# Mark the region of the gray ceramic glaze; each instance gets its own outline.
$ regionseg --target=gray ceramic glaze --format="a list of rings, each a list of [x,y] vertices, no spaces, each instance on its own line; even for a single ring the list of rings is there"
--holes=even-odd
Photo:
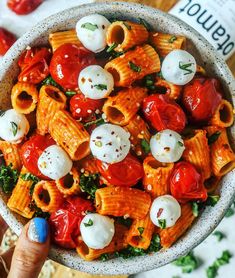
[[[195,56],[198,63],[205,68],[211,76],[215,76],[223,82],[225,96],[231,101],[235,102],[235,84],[234,79],[227,66],[208,43],[194,30],[181,21],[169,15],[154,9],[145,6],[120,2],[114,2],[112,3],[98,3],[81,6],[64,11],[48,18],[36,26],[29,32],[19,39],[6,55],[2,63],[0,70],[0,109],[6,109],[10,107],[10,93],[12,86],[16,80],[18,71],[17,60],[20,54],[28,45],[33,46],[47,44],[48,37],[49,33],[56,31],[69,29],[74,27],[78,19],[86,15],[94,13],[98,13],[110,18],[129,19],[135,21],[139,18],[143,18],[152,25],[154,29],[164,32],[185,35],[189,41],[189,51]],[[184,255],[204,240],[215,228],[220,222],[235,196],[235,170],[222,179],[221,198],[217,205],[206,209],[188,232],[170,249],[161,251],[152,255],[125,260],[121,259],[116,259],[105,262],[98,261],[90,262],[86,262],[79,258],[75,251],[67,251],[54,246],[51,248],[49,257],[54,260],[67,266],[81,271],[96,274],[132,274],[156,268],[164,265],[174,260],[178,257]],[[14,213],[10,212],[6,206],[7,196],[1,195],[0,202],[0,212],[13,230],[19,234],[25,221],[22,217]],[[233,126],[230,130],[230,138],[234,143],[235,134],[235,130]]]

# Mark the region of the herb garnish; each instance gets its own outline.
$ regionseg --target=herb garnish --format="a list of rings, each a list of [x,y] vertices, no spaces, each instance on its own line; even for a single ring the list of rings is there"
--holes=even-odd
[[[159,218],[158,223],[161,229],[165,229],[166,227],[166,219],[160,219]]]
[[[18,171],[12,168],[12,164],[8,165],[10,166],[1,165],[0,170],[0,186],[2,189],[4,193],[11,193],[17,182],[19,175]]]
[[[0,117],[3,117],[6,111],[0,110]]]
[[[85,228],[86,227],[89,227],[93,225],[93,223],[92,219],[89,219],[87,223],[84,223]]]
[[[222,239],[226,237],[225,234],[219,231],[215,231],[212,235],[216,236],[218,241],[220,242]]]
[[[145,154],[148,154],[150,151],[150,147],[149,143],[146,139],[142,139],[141,142],[141,147]]]
[[[207,278],[214,278],[216,277],[218,273],[218,269],[222,266],[229,263],[230,258],[232,257],[231,253],[227,250],[225,251],[223,251],[222,255],[219,259],[218,257],[213,264],[207,268],[206,272],[207,276]]]
[[[216,195],[209,195],[207,199],[205,204],[207,205],[205,206],[210,206],[214,207],[216,205],[220,198],[220,196]]]
[[[144,26],[147,30],[147,31],[151,31],[151,27],[150,24],[143,19],[141,18],[139,18],[139,23]]]
[[[197,269],[199,265],[198,260],[194,255],[193,252],[191,252],[185,256],[178,258],[175,262],[174,260],[173,264],[182,268],[182,273],[190,273],[194,270]]]
[[[126,218],[126,219],[123,217],[117,217],[116,219],[117,223],[121,224],[127,227],[128,228],[130,228],[132,224],[133,220],[130,218]]]
[[[179,68],[185,71],[187,71],[183,74],[186,75],[190,74],[194,71],[188,67],[190,67],[194,64],[192,63],[184,64],[181,62],[179,62]]]
[[[55,87],[56,87],[62,91],[63,91],[63,89],[60,85],[55,82],[57,81],[53,81],[55,80],[50,76],[47,77],[47,78],[42,81],[40,85],[42,86],[45,85],[51,85]]]
[[[180,141],[178,141],[179,146],[182,147],[185,145]]]
[[[198,217],[199,213],[199,206],[197,202],[192,202],[192,211],[194,216],[197,217]]]
[[[97,119],[93,121],[88,122],[84,124],[84,127],[88,127],[92,125],[97,125],[98,126],[105,123],[104,119],[102,118],[98,118],[100,119]]]
[[[131,69],[135,72],[136,72],[140,73],[141,71],[141,67],[138,66],[131,61],[129,61],[129,65]]]
[[[106,90],[107,90],[107,85],[103,84],[98,84],[93,86],[98,90],[103,90],[101,91]]]
[[[16,136],[18,129],[18,125],[14,122],[10,122],[12,127],[12,132],[14,136]]]
[[[128,30],[131,30],[132,28],[127,22],[123,22],[123,23]]]
[[[40,181],[40,179],[32,174],[30,173],[24,173],[26,174],[22,174],[20,177],[22,180],[27,181],[31,181],[33,182],[30,187],[30,195],[32,195],[34,190],[35,185]]]
[[[118,45],[118,44],[114,42],[111,46],[110,45],[106,51],[108,53],[112,52]]]
[[[230,217],[235,214],[235,199],[233,203],[231,206],[227,211],[225,215],[225,217],[228,217],[226,218]]]
[[[87,176],[86,176],[83,174],[81,174],[80,179],[80,187],[82,191],[86,193],[93,199],[95,198],[95,193],[96,191],[99,187],[99,176],[98,174],[94,174]]]
[[[140,234],[141,235],[142,235],[144,231],[144,227],[139,227],[137,228]]]
[[[93,24],[88,22],[83,24],[82,23],[81,28],[83,28],[87,29],[91,31],[96,31],[94,30],[98,29],[98,25],[97,24]]]
[[[66,96],[71,97],[77,94],[76,92],[72,91],[69,91],[65,92],[65,94]]]
[[[221,132],[219,131],[217,131],[211,135],[208,139],[208,144],[210,145],[216,141],[217,141],[217,140],[221,134]]]
[[[105,253],[106,254],[102,254],[99,258],[101,261],[105,261],[109,260],[109,254]]]
[[[49,219],[50,215],[51,214],[47,212],[43,212],[40,208],[39,209],[35,203],[34,199],[29,205],[29,207],[32,211],[36,211],[35,212],[33,216],[34,217],[39,217],[47,219]]]
[[[144,81],[144,85],[150,90],[155,90],[156,88],[155,84],[154,86],[155,81],[155,77],[152,75],[147,75],[146,77],[145,75]]]
[[[172,37],[168,40],[169,43],[173,43],[176,39],[177,41],[177,37],[173,35],[174,36],[170,36]]]

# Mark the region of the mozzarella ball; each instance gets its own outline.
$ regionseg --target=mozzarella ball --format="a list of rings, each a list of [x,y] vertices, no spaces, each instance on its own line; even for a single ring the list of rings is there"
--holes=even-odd
[[[113,91],[114,87],[114,80],[112,74],[111,74],[100,66],[98,65],[92,65],[87,67],[80,72],[79,79],[78,84],[79,82],[79,87],[84,96],[91,99],[100,99],[108,97],[109,94]]]
[[[161,228],[161,224],[164,220],[165,224],[165,228],[171,227],[175,225],[176,221],[178,220],[181,215],[181,207],[176,199],[170,195],[164,195],[159,197],[154,200],[150,209],[150,217],[153,224]]]
[[[98,159],[104,162],[109,163],[116,163],[122,161],[126,157],[129,152],[130,148],[130,134],[126,130],[119,126],[111,124],[103,124],[94,129],[91,135],[90,142],[90,148],[93,155]]]
[[[95,53],[96,53],[100,52],[104,50],[107,44],[106,41],[106,34],[107,30],[111,23],[103,16],[98,14],[94,14],[83,17],[79,20],[76,25],[76,29],[77,35],[79,39],[85,47]]]
[[[155,159],[163,163],[170,163],[178,161],[181,157],[185,149],[184,142],[181,136],[176,132],[172,130],[167,129],[160,132],[159,132],[153,136],[152,137],[150,141],[150,146],[151,152]]]
[[[60,147],[56,145],[52,145],[45,149],[38,159],[38,167],[42,174],[47,177],[54,180],[57,180],[65,176],[71,171],[72,167],[72,162],[70,158],[66,152]]]
[[[11,143],[15,143],[16,144],[21,142],[27,134],[30,128],[29,123],[25,115],[18,113],[15,109],[12,109],[8,110],[3,112],[3,110],[0,115],[0,136],[2,139]]]
[[[197,67],[195,59],[191,54],[184,50],[173,50],[167,55],[163,61],[161,69],[162,74],[165,80],[174,84],[179,85],[184,85],[191,81],[193,78],[196,72],[196,67]]]
[[[96,213],[90,213],[84,217],[80,225],[80,229],[82,238],[85,243],[89,248],[96,249],[102,249],[110,244],[115,233],[114,220],[106,216],[101,215]]]

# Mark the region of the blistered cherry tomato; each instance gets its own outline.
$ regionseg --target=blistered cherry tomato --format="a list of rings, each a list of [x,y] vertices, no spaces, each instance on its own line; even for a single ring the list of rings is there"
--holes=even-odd
[[[8,0],[7,3],[8,7],[14,12],[19,15],[25,15],[30,13],[36,9],[43,1],[44,0]]]
[[[186,124],[186,117],[184,112],[180,106],[174,101],[168,98],[170,97],[163,95],[159,95],[155,94],[157,95],[151,95],[145,98],[143,102],[143,111],[145,116],[147,120],[149,120],[152,126],[159,131],[166,129],[170,129],[179,132],[183,131],[184,128]]]
[[[190,119],[194,122],[204,122],[209,121],[221,101],[222,98],[220,85],[218,80],[214,79],[200,78],[196,78],[190,83],[184,87],[183,96],[183,103],[190,116]]]
[[[144,174],[143,167],[139,160],[130,154],[128,154],[126,158],[120,162],[112,164],[109,164],[101,161],[97,159],[96,161],[100,174],[111,184],[117,186],[125,186],[130,187],[136,185],[139,180],[143,178]]]
[[[0,55],[3,56],[14,43],[16,41],[16,37],[10,32],[3,28],[0,28]]]
[[[188,162],[180,162],[175,165],[175,166],[172,174],[170,178],[170,187],[171,193],[179,202],[184,203],[195,200],[205,201],[207,198],[207,191],[203,184],[201,175],[199,174],[193,165]]]
[[[49,75],[49,63],[51,55],[51,54],[47,48],[43,48],[39,49],[32,49],[28,50],[22,54],[18,62],[18,63],[22,70],[17,79],[21,82],[28,82],[33,84],[37,84],[39,83]]]
[[[70,101],[70,110],[72,114],[72,115],[75,119],[79,119],[81,118],[83,119],[90,118],[92,114],[94,114],[96,110],[102,111],[103,101],[104,100],[95,100],[87,98],[82,94],[80,93],[73,96]]]
[[[51,61],[50,68],[50,72],[53,79],[59,84],[66,89],[74,89],[78,88],[78,77],[82,69],[92,64],[96,64],[96,60],[94,54],[90,51],[83,47],[71,43],[67,43],[59,47],[54,53]]]
[[[77,239],[80,234],[80,224],[85,215],[86,211],[95,211],[91,201],[83,199],[79,197],[73,197],[67,198],[65,202],[61,208],[55,212],[51,214],[49,221],[52,232],[52,240],[59,245],[65,248],[75,248],[77,245]]]
[[[49,179],[43,175],[42,174],[38,168],[38,160],[43,151],[48,147],[55,144],[55,141],[49,136],[48,135],[44,136],[40,135],[33,135],[28,141],[24,143],[21,149],[21,156],[23,163],[23,164],[27,169],[30,172],[34,175],[39,177],[43,179]]]

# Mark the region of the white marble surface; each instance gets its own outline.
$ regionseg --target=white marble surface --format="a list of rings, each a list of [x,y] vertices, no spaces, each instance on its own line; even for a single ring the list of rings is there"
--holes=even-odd
[[[234,256],[229,264],[220,268],[218,278],[235,278],[235,234],[234,230],[235,226],[235,216],[232,216],[223,220],[217,229],[225,234],[227,238],[218,243],[216,237],[210,236],[195,249],[195,255],[199,257],[203,263],[198,269],[190,274],[182,274],[181,269],[172,265],[169,265],[156,270],[143,273],[136,275],[135,278],[171,278],[177,274],[181,278],[206,278],[205,269],[214,262],[217,257],[220,257],[223,251],[228,249]],[[39,21],[52,14],[60,11],[66,8],[69,8],[80,4],[94,2],[93,0],[45,0],[43,4],[34,12],[26,16],[17,16],[6,7],[6,0],[0,0],[0,27],[4,27],[11,31],[18,36],[23,34]]]

